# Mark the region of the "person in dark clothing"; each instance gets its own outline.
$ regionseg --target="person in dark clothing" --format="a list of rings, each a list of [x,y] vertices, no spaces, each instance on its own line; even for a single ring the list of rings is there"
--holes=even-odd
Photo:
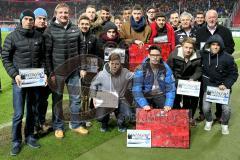
[[[178,84],[178,80],[182,80],[197,81],[200,79],[201,75],[201,60],[200,53],[195,51],[195,41],[191,38],[188,37],[183,40],[181,47],[178,47],[171,53],[167,62],[168,64],[171,68],[173,72],[173,74],[176,80],[176,88]],[[196,125],[194,118],[194,116],[196,109],[198,105],[198,97],[187,96],[183,95],[176,95],[174,104],[174,108],[177,109],[183,108],[185,109],[189,109],[191,110],[190,115],[190,122],[192,126]],[[183,101],[183,106],[180,105],[181,101]]]
[[[217,24],[218,16],[217,12],[214,10],[208,10],[206,14],[206,25],[205,25],[196,32],[196,41],[197,49],[202,49],[202,48],[207,40],[209,39],[209,37],[215,34],[219,34],[222,38],[224,42],[225,48],[224,50],[228,53],[231,54],[233,54],[235,44],[230,30],[227,28],[221,25]]]
[[[1,27],[0,30],[0,56],[1,58],[2,50],[2,44],[1,31]],[[0,77],[0,94],[2,92],[1,79]]]
[[[84,135],[88,134],[88,130],[85,129],[81,124],[79,115],[81,102],[80,97],[80,82],[79,84],[80,77],[79,73],[81,70],[79,66],[80,59],[79,59],[81,47],[81,42],[82,38],[80,34],[80,29],[70,21],[69,16],[70,9],[68,5],[64,3],[61,3],[56,6],[55,11],[55,16],[52,20],[49,26],[45,31],[43,35],[44,36],[46,52],[46,64],[48,72],[50,75],[50,82],[52,91],[54,115],[53,120],[53,128],[55,131],[55,138],[63,138],[64,136],[63,108],[62,104],[63,102],[63,91],[65,83],[66,83],[69,95],[70,106],[71,114],[71,118],[69,126],[73,131]],[[70,60],[75,59],[74,63]]]
[[[169,19],[169,21],[172,26],[174,30],[175,31],[179,29],[180,28],[180,24],[179,13],[175,11],[171,13]]]
[[[36,106],[39,108],[35,108],[35,131],[38,133],[44,133],[48,131],[51,127],[50,125],[46,123],[46,116],[48,104],[48,99],[49,95],[51,92],[50,88],[47,86],[43,87],[39,87],[39,95],[40,93],[39,104]],[[42,8],[38,8],[34,10],[35,20],[34,28],[38,31],[43,34],[46,28],[47,18],[47,11]]]
[[[91,66],[91,64],[88,64],[87,58],[97,58],[98,62],[102,57],[98,54],[100,53],[97,44],[98,46],[98,40],[96,36],[92,32],[90,29],[90,19],[86,16],[82,15],[84,16],[80,16],[78,22],[78,26],[80,30],[80,34],[84,35],[83,36],[83,41],[81,41],[82,45],[81,54],[84,56],[80,58],[83,60],[82,64],[85,65]],[[89,104],[93,104],[91,103],[89,103],[89,88],[91,83],[90,83],[95,75],[96,75],[96,72],[88,72],[87,69],[83,69],[80,73],[81,81],[81,87],[82,107],[82,111],[86,111],[89,110]],[[91,122],[84,122],[83,125],[87,126],[91,126]]]
[[[234,62],[234,58],[228,53],[224,50],[224,44],[223,40],[220,35],[216,34],[212,36],[211,36],[207,42],[206,43],[204,48],[201,52],[202,60],[202,66],[203,78],[202,82],[204,94],[203,99],[203,112],[206,119],[206,123],[204,129],[204,130],[209,131],[210,131],[213,123],[213,120],[211,110],[211,102],[206,101],[207,89],[208,86],[218,87],[220,90],[231,89],[233,85],[236,81],[238,77],[238,71],[236,63]],[[222,121],[221,126],[222,130],[222,134],[229,134],[228,124],[229,122],[231,110],[229,102],[227,103],[229,104],[221,104],[222,110]]]
[[[40,146],[37,142],[33,135],[34,133],[34,118],[33,107],[36,106],[39,99],[38,92],[38,87],[21,88],[22,79],[19,73],[19,69],[44,68],[44,62],[42,46],[43,40],[41,35],[38,31],[34,30],[34,23],[35,17],[32,11],[28,10],[24,10],[20,16],[20,24],[15,31],[11,32],[6,38],[4,43],[3,50],[2,54],[3,64],[7,72],[12,79],[13,87],[13,104],[14,112],[12,126],[12,144],[11,155],[15,156],[20,152],[22,144],[22,120],[24,113],[24,108],[25,100],[27,101],[26,106],[26,113],[25,136],[25,140],[27,145],[33,148],[39,148]],[[47,79],[46,74],[45,76],[45,82]]]
[[[197,30],[204,26],[205,24],[205,15],[203,11],[198,11],[196,14],[195,19],[194,28]]]
[[[124,41],[121,39],[117,29],[117,27],[113,22],[110,22],[106,23],[103,29],[103,31],[100,35],[99,40],[99,46],[101,46],[101,54],[103,58],[104,56],[104,50],[107,48],[118,48],[127,49]]]
[[[225,51],[230,54],[231,54],[234,52],[234,48],[235,44],[230,30],[227,28],[221,25],[217,24],[218,16],[217,12],[214,10],[211,10],[207,11],[205,19],[206,19],[206,25],[205,25],[199,29],[196,33],[196,45],[197,49],[202,49],[208,39],[213,35],[218,34],[222,37],[225,47],[224,51]],[[221,115],[222,111],[220,106],[217,103],[216,105],[216,114],[215,112],[216,117],[215,122],[221,122]],[[202,110],[202,100],[201,100],[200,101],[199,107],[200,111],[200,115],[199,118],[196,119],[200,121],[204,120],[204,118]],[[202,99],[203,94],[203,92],[199,98]]]
[[[175,33],[175,45],[181,45],[182,42],[184,38],[189,37],[193,38],[195,41],[196,35],[196,31],[194,27],[193,29],[191,22],[192,24],[193,17],[190,13],[186,12],[183,12],[180,16],[180,20],[181,24],[180,29],[176,30]]]

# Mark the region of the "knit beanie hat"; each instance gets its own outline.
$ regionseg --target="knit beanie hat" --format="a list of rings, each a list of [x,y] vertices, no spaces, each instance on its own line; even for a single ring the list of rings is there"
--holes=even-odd
[[[117,31],[117,26],[112,22],[107,22],[103,27],[103,31],[106,33],[108,30],[113,29],[116,31]]]
[[[20,23],[22,23],[22,19],[26,16],[32,17],[35,21],[35,17],[34,14],[31,10],[27,9],[23,11],[20,15]]]
[[[35,11],[34,9],[34,13],[35,17],[44,16],[42,17],[47,17],[47,13],[45,9],[41,8],[37,8]]]

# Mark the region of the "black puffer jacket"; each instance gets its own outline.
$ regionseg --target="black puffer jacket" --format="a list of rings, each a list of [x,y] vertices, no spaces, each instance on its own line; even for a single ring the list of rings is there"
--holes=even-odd
[[[192,79],[195,81],[200,79],[202,74],[201,63],[201,57],[199,53],[198,52],[194,52],[190,58],[190,60],[186,63],[184,59],[183,52],[183,48],[181,47],[177,47],[170,55],[167,62],[168,64],[171,68],[173,72],[175,79],[177,80],[181,79],[186,80]]]
[[[7,36],[4,43],[3,50],[2,54],[3,64],[7,72],[13,80],[19,73],[19,69],[24,68],[35,68],[44,67],[43,59],[44,55],[42,51],[42,46],[43,40],[41,35],[42,34],[35,30],[28,30],[24,29],[20,26],[18,26],[15,31],[14,31]]]
[[[55,22],[56,18],[54,17],[51,22],[49,27],[45,30],[43,36],[44,36],[46,53],[46,62],[47,68],[49,73],[54,72],[66,62],[66,60],[79,55],[80,54],[81,42],[82,38],[80,34],[80,31],[76,25],[74,25],[70,20],[69,23],[66,29],[62,25]],[[63,73],[55,73],[60,75]],[[72,66],[67,66],[70,67]]]
[[[203,79],[203,86],[205,91],[207,86],[218,86],[223,84],[224,85],[229,89],[230,89],[238,77],[238,70],[233,58],[231,55],[224,51],[224,44],[223,40],[220,35],[216,34],[214,34],[214,35],[210,37],[208,41],[206,43],[204,48],[201,52],[202,59]],[[219,53],[217,54],[212,54],[208,49],[211,43],[214,43],[212,42],[216,42],[220,44],[221,49]]]

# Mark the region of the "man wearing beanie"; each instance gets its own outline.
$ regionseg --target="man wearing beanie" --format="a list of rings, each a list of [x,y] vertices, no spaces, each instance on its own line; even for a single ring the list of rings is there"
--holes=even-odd
[[[48,98],[51,91],[48,86],[44,86],[46,87],[39,87],[39,90],[40,98],[38,103],[34,109],[35,119],[35,130],[38,134],[42,133],[46,133],[51,127],[46,122],[46,115],[48,104]],[[35,16],[35,22],[34,26],[36,30],[43,34],[47,26],[47,11],[42,8],[38,8],[33,12]]]
[[[35,19],[35,25],[34,25],[36,29],[37,30],[41,32],[42,33],[43,33],[47,26],[47,14],[46,10],[45,10],[42,8],[38,8],[34,11]]]
[[[88,130],[81,126],[80,117],[79,118],[81,100],[80,99],[80,91],[79,82],[80,78],[79,71],[79,58],[81,47],[82,38],[79,28],[71,22],[69,17],[70,15],[70,8],[66,3],[61,3],[56,6],[54,13],[55,17],[51,20],[50,24],[44,32],[43,36],[44,36],[46,52],[46,64],[48,72],[50,75],[50,87],[52,91],[53,103],[54,114],[53,121],[53,128],[55,131],[55,138],[63,138],[64,136],[63,106],[63,93],[64,85],[66,84],[68,90],[70,103],[71,119],[69,124],[69,128],[73,131],[84,135],[88,134]],[[73,59],[77,61],[77,64],[71,63]]]
[[[20,152],[22,144],[22,136],[21,132],[22,124],[22,119],[24,115],[24,105],[26,99],[26,114],[26,121],[24,133],[25,137],[25,141],[27,145],[33,148],[39,148],[40,146],[36,141],[33,136],[34,130],[34,118],[33,109],[35,105],[38,100],[37,87],[21,88],[22,79],[19,73],[19,69],[42,68],[43,64],[42,44],[43,40],[41,34],[33,29],[35,17],[32,11],[28,10],[24,10],[20,16],[20,24],[15,31],[11,32],[6,38],[4,43],[3,50],[2,54],[3,64],[7,72],[12,79],[13,89],[13,104],[14,112],[12,124],[12,144],[11,155],[15,156]],[[45,74],[45,83],[47,78]]]

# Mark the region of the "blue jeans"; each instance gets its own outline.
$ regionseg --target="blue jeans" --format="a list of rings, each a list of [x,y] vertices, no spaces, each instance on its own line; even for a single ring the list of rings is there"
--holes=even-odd
[[[33,137],[34,129],[34,118],[33,107],[36,106],[37,106],[37,102],[39,98],[38,93],[38,87],[26,88],[21,88],[16,85],[18,84],[13,84],[13,100],[14,114],[12,124],[12,142],[15,143],[21,143],[22,141],[22,136],[21,132],[22,124],[22,120],[24,113],[25,99],[27,103],[26,106],[27,113],[26,111],[26,123],[24,131],[25,137],[27,139]]]
[[[101,107],[97,108],[96,113],[96,117],[98,121],[102,123],[102,128],[106,128],[108,127],[108,123],[110,118],[110,114],[113,110],[114,111],[117,118],[117,124],[119,128],[125,127],[125,122],[131,118],[132,114],[130,107],[130,105],[125,101],[127,100],[119,100],[119,104],[117,109],[109,108],[105,108]]]
[[[70,104],[70,114],[71,118],[70,119],[72,128],[74,129],[79,127],[81,123],[80,120],[80,116],[79,118],[81,100],[80,99],[80,79],[79,72],[77,71],[73,73],[70,76],[65,79],[65,77],[63,76],[56,75],[56,88],[53,92],[52,94],[53,98],[53,103],[54,115],[53,119],[54,123],[53,126],[54,130],[61,129],[59,130],[64,130],[64,125],[63,106],[62,108],[63,102],[63,93],[65,82],[66,84],[69,96]]]
[[[208,122],[214,121],[213,120],[211,110],[211,104],[212,104],[211,102],[207,102],[206,99],[206,93],[205,91],[203,98],[203,112],[205,117]],[[218,104],[221,105],[222,109],[222,115],[221,117],[223,126],[224,125],[228,125],[229,119],[230,119],[231,109],[228,103],[227,105],[224,104]]]

